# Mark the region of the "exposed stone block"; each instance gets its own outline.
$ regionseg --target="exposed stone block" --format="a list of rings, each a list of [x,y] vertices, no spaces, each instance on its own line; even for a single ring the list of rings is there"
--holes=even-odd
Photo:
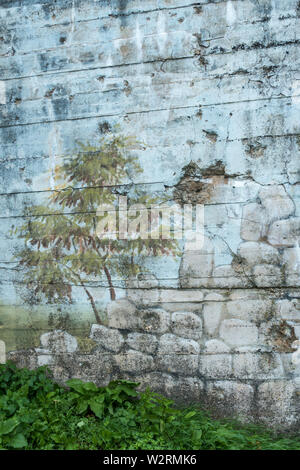
[[[109,328],[102,325],[95,324],[91,326],[90,338],[97,343],[102,347],[113,352],[119,352],[122,347],[124,343],[124,339],[121,333],[115,329]]]
[[[180,279],[181,287],[191,288],[195,287],[204,286],[208,285],[208,281],[212,274],[213,269],[214,255],[214,247],[212,242],[206,238],[203,248],[199,250],[195,251],[186,251],[183,255],[180,267],[179,275]]]
[[[154,370],[155,368],[154,362],[152,356],[134,350],[130,350],[126,353],[113,356],[116,363],[120,370],[131,373],[135,373],[137,374],[141,372]]]
[[[268,240],[271,245],[279,247],[294,247],[297,240],[299,240],[300,234],[300,217],[291,218],[283,220],[279,220],[272,223],[268,232]]]
[[[291,248],[284,248],[283,253],[282,260],[281,264],[286,278],[286,286],[300,286],[300,249],[297,243],[294,244],[296,245]]]
[[[215,409],[217,408],[220,414],[221,410],[223,415],[232,417],[233,416],[238,417],[239,419],[243,418],[248,420],[251,415],[251,411],[253,404],[254,394],[254,390],[251,385],[238,382],[228,381],[216,381],[208,383],[207,388],[207,398],[211,407]]]
[[[48,354],[38,354],[37,359],[37,363],[38,367],[45,366],[49,366],[55,363],[55,357],[52,356],[54,355]]]
[[[276,266],[265,264],[254,266],[253,271],[253,277],[255,284],[259,287],[265,287],[280,286],[284,284],[284,277],[280,268]]]
[[[135,303],[136,305],[141,306],[157,304],[159,301],[160,290],[157,288],[150,289],[134,288],[135,289],[129,288],[128,287],[127,292],[128,299]]]
[[[242,353],[238,354],[233,354],[233,374],[235,378],[242,379],[248,379],[259,380],[276,378],[276,379],[284,377],[284,371],[282,365],[281,359],[279,354],[273,353]]]
[[[245,345],[250,345],[256,343],[258,340],[258,330],[256,326],[252,323],[243,320],[235,319],[227,319],[222,322],[220,329],[220,336],[225,342],[234,347]]]
[[[210,284],[211,285],[217,288],[239,288],[246,287],[251,285],[251,281],[243,273],[235,271],[231,265],[226,265],[222,266],[219,266],[214,269],[212,277]]]
[[[232,373],[232,358],[231,354],[207,354],[209,355],[202,354],[200,357],[200,362],[199,369],[200,377],[203,377],[211,379],[227,379],[231,377]]]
[[[268,186],[259,191],[259,197],[262,204],[255,203],[251,203],[245,206],[243,210],[241,230],[241,238],[247,241],[257,241],[264,238],[267,234],[269,224],[276,219],[285,218],[293,214],[295,207],[293,202],[287,194],[282,186],[276,186],[272,187]]]
[[[297,340],[293,342],[294,348],[294,352],[292,353],[282,353],[281,355],[281,359],[284,370],[287,377],[292,377],[297,381],[298,377],[300,381],[300,362],[299,358],[300,356],[299,351],[296,350],[300,347],[300,342],[296,342],[300,340]]]
[[[6,356],[6,360],[10,360],[17,364],[19,368],[23,368],[25,367],[31,369],[38,367],[36,350],[37,349],[33,348],[29,349],[16,351],[13,351],[7,352]]]
[[[209,301],[213,301],[217,302],[225,300],[223,295],[216,292],[208,292],[205,296],[204,300],[208,302]]]
[[[127,329],[136,329],[138,326],[138,321],[137,310],[135,304],[126,298],[123,298],[110,302],[107,306],[108,326],[112,328]]]
[[[184,289],[161,289],[159,295],[159,302],[164,303],[184,303],[201,302],[203,299],[203,294],[200,290]]]
[[[300,298],[290,299],[281,299],[276,301],[275,304],[275,311],[277,315],[286,320],[293,320],[300,321]]]
[[[206,341],[205,345],[204,354],[219,354],[226,353],[230,352],[230,348],[223,342],[219,340],[215,339],[211,339],[213,340]]]
[[[60,330],[55,330],[48,333],[41,334],[40,340],[42,347],[51,351],[51,353],[57,354],[62,353],[71,353],[76,351],[78,347],[77,340],[71,335],[64,331]]]
[[[293,381],[283,380],[276,380],[263,383],[258,388],[258,399],[257,410],[259,419],[270,426],[279,427],[282,431],[296,424],[298,417],[298,412],[296,406],[296,400],[295,387]]]
[[[176,354],[171,354],[167,355],[158,355],[156,361],[158,369],[164,372],[175,373],[190,376],[196,376],[198,369],[199,357],[198,355],[186,354],[182,355]]]
[[[202,381],[196,377],[183,377],[175,378],[173,377],[165,382],[165,392],[168,397],[174,398],[180,403],[184,404],[186,406],[187,403],[194,403],[198,404],[202,398],[204,389],[204,385]]]
[[[134,333],[130,333],[127,338],[127,342],[128,346],[132,349],[138,350],[142,352],[150,354],[154,354],[156,352],[158,344],[158,341],[155,335],[150,334]]]
[[[295,210],[295,205],[292,199],[287,193],[282,185],[269,185],[262,188],[259,193],[259,197],[263,206],[266,210],[268,215],[268,220],[272,221],[276,219],[285,219],[293,214]]]
[[[199,344],[195,341],[190,339],[182,338],[172,334],[166,334],[161,337],[159,342],[158,353],[160,355],[167,355],[174,354],[183,355],[198,354],[200,350]]]
[[[242,298],[226,302],[226,311],[228,316],[236,318],[244,321],[251,322],[260,322],[264,320],[270,316],[272,309],[272,302],[267,294],[264,298]],[[248,291],[246,295],[249,295]]]
[[[184,404],[185,406],[189,403],[199,403],[203,395],[204,385],[200,379],[196,377],[173,376],[162,372],[151,372],[149,373],[145,373],[140,376],[136,376],[135,378],[140,384],[139,389],[144,390],[149,386],[152,390],[163,394],[174,399],[178,402]]]
[[[170,326],[170,314],[164,310],[160,308],[149,308],[145,309],[140,309],[138,312],[138,328],[139,330],[151,333],[164,333],[169,330]]]
[[[259,204],[255,203],[251,203],[243,207],[242,223],[241,226],[241,239],[248,241],[257,241],[266,235],[267,231],[267,213],[265,209]]]
[[[258,264],[275,264],[279,263],[280,258],[279,253],[277,249],[265,243],[251,241],[253,242],[244,242],[239,246],[238,253],[250,266],[254,266]]]
[[[204,305],[203,312],[204,326],[206,334],[212,336],[217,334],[218,328],[222,317],[222,313],[224,310],[224,303],[220,302],[211,302]]]
[[[197,340],[201,338],[202,334],[202,321],[200,317],[193,313],[187,312],[177,312],[172,314],[171,321],[171,326],[172,332],[180,336]]]

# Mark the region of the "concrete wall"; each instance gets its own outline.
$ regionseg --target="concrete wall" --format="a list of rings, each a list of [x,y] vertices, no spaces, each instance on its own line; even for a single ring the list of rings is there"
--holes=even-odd
[[[13,0],[1,2],[0,13],[0,179],[1,183],[0,268],[0,340],[4,341],[9,357],[24,365],[49,364],[59,381],[74,376],[102,383],[116,377],[133,377],[174,397],[204,402],[218,411],[287,428],[299,424],[300,363],[298,359],[300,332],[300,187],[299,183],[300,113],[300,3],[296,0],[236,0],[232,1],[146,0]],[[135,281],[115,271],[111,277],[117,300],[112,302],[105,274],[90,276],[85,282],[103,324],[96,324],[89,296],[79,282],[52,277],[50,283],[66,283],[65,298],[59,297],[55,303],[47,301],[36,282],[28,282],[28,271],[19,260],[27,236],[19,230],[30,220],[45,223],[55,216],[48,211],[56,194],[63,191],[56,181],[56,168],[62,166],[65,156],[77,153],[78,140],[96,149],[101,139],[117,134],[134,136],[142,143],[131,150],[142,171],[113,186],[124,196],[136,188],[144,191],[157,202],[164,198],[182,204],[204,204],[205,241],[202,249],[187,251],[184,241],[178,243],[182,254],[140,257],[141,272]],[[70,220],[77,220],[74,208],[62,208]],[[39,206],[37,218],[28,209]],[[122,254],[114,253],[118,263],[123,264]],[[48,268],[41,258],[43,277]]]

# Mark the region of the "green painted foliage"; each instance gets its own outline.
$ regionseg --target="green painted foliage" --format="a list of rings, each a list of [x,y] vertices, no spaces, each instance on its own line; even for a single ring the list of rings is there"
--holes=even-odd
[[[143,188],[130,182],[142,171],[133,150],[139,146],[135,139],[122,136],[113,136],[102,140],[97,148],[79,143],[77,152],[64,158],[62,165],[56,169],[57,190],[50,194],[48,206],[34,206],[27,208],[24,214],[25,223],[14,232],[25,241],[25,248],[19,251],[16,255],[23,270],[26,284],[35,294],[44,296],[48,302],[72,301],[72,286],[79,286],[83,288],[90,301],[98,323],[100,319],[91,291],[87,288],[91,282],[96,283],[107,282],[112,299],[116,298],[113,278],[126,279],[136,275],[142,271],[145,258],[150,256],[179,255],[177,240],[171,239],[136,238],[128,240],[103,238],[97,235],[97,224],[99,220],[97,210],[101,204],[109,204],[116,207],[118,196],[126,194],[128,198],[128,205],[143,204],[147,207],[164,203],[164,196],[148,195]]]

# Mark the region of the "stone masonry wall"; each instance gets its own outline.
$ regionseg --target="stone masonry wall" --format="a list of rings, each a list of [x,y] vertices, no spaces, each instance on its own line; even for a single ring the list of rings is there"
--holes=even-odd
[[[0,267],[0,338],[7,346],[7,357],[28,368],[48,364],[59,382],[75,376],[101,384],[117,378],[132,378],[180,401],[195,401],[206,405],[217,413],[265,423],[281,429],[300,427],[300,162],[300,2],[296,0],[32,0],[1,0],[0,5],[0,180],[1,184]],[[70,301],[49,304],[25,284],[22,268],[17,267],[15,253],[25,242],[15,237],[14,232],[23,222],[25,209],[34,204],[44,204],[50,194],[55,194],[55,169],[64,155],[73,153],[77,139],[96,145],[100,138],[111,133],[117,125],[124,135],[135,135],[142,143],[143,148],[134,150],[144,171],[116,189],[123,194],[132,187],[147,187],[149,194],[167,196],[171,201],[204,205],[205,242],[203,248],[192,252],[182,247],[182,256],[175,258],[150,258],[145,261],[145,273],[132,280],[116,274],[112,278],[117,300],[110,302],[107,280],[90,279],[88,285],[103,323],[96,324],[90,304],[82,285],[71,285],[74,295]]]
[[[248,291],[240,289],[233,293],[221,291],[167,290],[159,292],[161,302],[155,299],[137,304],[127,298],[117,300],[108,304],[105,325],[93,324],[90,332],[91,348],[89,354],[80,353],[76,338],[61,330],[57,330],[41,335],[40,347],[33,350],[10,353],[10,358],[30,368],[45,365],[49,366],[57,380],[63,382],[72,377],[90,380],[102,385],[118,378],[130,378],[141,383],[141,388],[150,387],[182,403],[201,403],[219,416],[227,416],[271,425],[282,430],[297,427],[299,420],[299,396],[300,392],[299,369],[291,360],[295,338],[294,328],[297,305],[295,301],[262,295],[259,290]]]

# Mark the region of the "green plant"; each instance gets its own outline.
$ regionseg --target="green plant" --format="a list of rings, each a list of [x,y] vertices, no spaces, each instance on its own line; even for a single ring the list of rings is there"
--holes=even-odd
[[[75,379],[69,380],[66,387],[59,386],[51,380],[49,371],[44,367],[36,370],[18,369],[10,362],[0,366],[0,449],[106,449],[110,450],[151,449],[185,450],[245,449],[257,450],[264,449],[284,450],[291,449],[300,450],[300,437],[276,436],[266,429],[255,426],[245,426],[234,422],[212,420],[209,415],[198,408],[181,409],[175,407],[172,401],[149,390],[142,393],[137,392],[138,384],[128,381],[115,381],[104,387],[98,387],[94,384]]]
[[[67,382],[67,386],[71,389],[69,396],[72,401],[76,404],[76,411],[80,414],[86,413],[87,411],[91,411],[99,418],[103,417],[105,413],[113,414],[117,406],[124,405],[139,395],[136,389],[139,384],[128,381],[113,381],[106,387],[97,387],[93,382],[83,382],[77,379],[72,379]]]

